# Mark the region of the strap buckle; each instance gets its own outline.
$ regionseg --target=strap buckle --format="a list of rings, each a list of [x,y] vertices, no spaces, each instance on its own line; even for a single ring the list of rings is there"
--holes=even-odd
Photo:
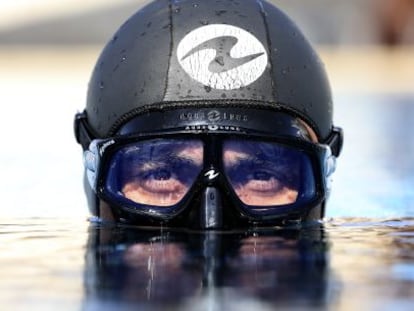
[[[89,146],[89,145],[97,136],[93,134],[93,132],[90,127],[87,121],[87,118],[86,111],[82,111],[84,112],[79,112],[75,114],[74,123],[74,132],[76,141],[82,146],[83,150],[87,150]]]
[[[339,156],[342,150],[343,146],[343,132],[342,128],[338,127],[333,127],[331,134],[329,136],[326,141],[326,144],[330,146],[332,153],[335,157]]]

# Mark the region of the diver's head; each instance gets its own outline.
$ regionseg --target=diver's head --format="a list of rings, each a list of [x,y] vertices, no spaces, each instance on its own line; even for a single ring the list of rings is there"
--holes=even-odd
[[[329,180],[342,144],[342,131],[332,125],[332,100],[329,84],[321,61],[295,24],[281,11],[265,1],[178,1],[158,0],[149,4],[125,22],[104,49],[95,67],[89,86],[86,110],[75,117],[76,138],[85,150],[85,188],[92,213],[103,218],[113,217],[117,221],[146,225],[215,229],[282,224],[290,220],[299,221],[317,219],[323,216],[323,207],[329,191]]]

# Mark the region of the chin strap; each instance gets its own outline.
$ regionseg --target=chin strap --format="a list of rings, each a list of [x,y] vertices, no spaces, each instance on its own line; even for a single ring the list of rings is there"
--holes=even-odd
[[[77,142],[82,146],[83,150],[87,150],[89,146],[93,139],[97,138],[97,135],[94,134],[87,121],[86,111],[82,111],[84,112],[80,112],[75,115],[74,124],[74,131],[75,137]]]
[[[330,146],[332,153],[335,157],[339,156],[342,150],[343,144],[343,132],[342,128],[337,127],[333,127],[331,134],[329,136],[324,143]]]

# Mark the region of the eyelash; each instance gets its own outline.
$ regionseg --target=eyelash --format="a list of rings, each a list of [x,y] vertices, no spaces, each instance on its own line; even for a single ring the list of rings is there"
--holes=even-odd
[[[242,172],[247,170],[250,174],[243,174],[244,177],[251,175],[250,172],[256,173],[257,172],[264,172],[269,174],[270,175],[275,176],[276,179],[283,177],[282,168],[276,168],[274,167],[274,163],[269,163],[267,162],[258,164],[257,165],[258,161],[250,161],[246,160],[238,163],[238,164],[231,167],[226,170],[228,175],[238,175]]]
[[[144,178],[158,171],[164,170],[170,172],[172,176],[176,176],[180,175],[182,176],[186,176],[185,172],[199,170],[199,166],[195,164],[191,161],[183,159],[172,158],[167,161],[161,162],[156,162],[156,161],[145,163],[146,168],[141,170],[137,176],[138,177],[142,177]]]

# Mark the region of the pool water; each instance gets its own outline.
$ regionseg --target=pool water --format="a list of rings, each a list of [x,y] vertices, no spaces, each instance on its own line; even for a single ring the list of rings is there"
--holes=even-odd
[[[336,123],[344,128],[345,139],[343,152],[337,162],[337,170],[334,177],[332,194],[328,208],[328,216],[335,217],[350,217],[354,216],[363,217],[387,218],[394,217],[407,217],[414,216],[414,94],[377,94],[343,94],[337,98],[335,109]]]
[[[102,226],[77,219],[42,219],[30,218],[15,222],[11,219],[2,220],[0,231],[0,277],[0,298],[3,310],[256,310],[273,310],[277,308],[292,310],[332,309],[339,310],[411,310],[414,299],[414,217],[389,220],[340,218],[335,220],[327,220],[320,225],[298,230],[293,228],[268,231],[231,233],[195,233]]]

